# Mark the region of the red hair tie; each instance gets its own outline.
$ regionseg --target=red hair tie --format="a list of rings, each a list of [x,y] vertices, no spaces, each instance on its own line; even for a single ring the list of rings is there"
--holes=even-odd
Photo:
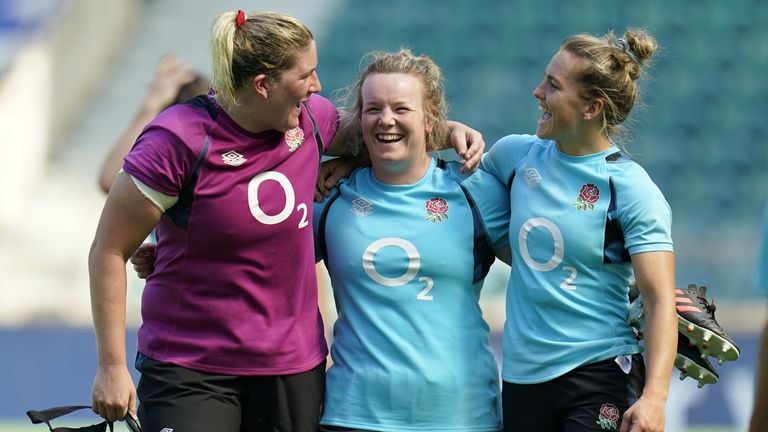
[[[247,18],[243,10],[238,10],[236,20],[236,27],[239,29],[245,22]]]

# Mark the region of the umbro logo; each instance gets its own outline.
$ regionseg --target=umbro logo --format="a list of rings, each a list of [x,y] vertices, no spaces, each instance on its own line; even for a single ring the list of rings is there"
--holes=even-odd
[[[354,214],[359,217],[364,217],[369,215],[373,213],[373,206],[370,201],[363,197],[359,197],[351,201],[352,207],[351,205],[350,211]]]
[[[221,155],[223,162],[228,165],[233,166],[240,166],[248,160],[242,156],[242,155],[234,151],[230,151]],[[169,430],[164,432],[170,432]],[[160,431],[163,432],[165,431]]]
[[[159,432],[172,432],[175,430],[172,428],[164,428]]]
[[[534,168],[528,167],[523,170],[523,176],[526,183],[530,188],[534,188],[538,187],[539,183],[541,182],[542,178],[538,171]]]

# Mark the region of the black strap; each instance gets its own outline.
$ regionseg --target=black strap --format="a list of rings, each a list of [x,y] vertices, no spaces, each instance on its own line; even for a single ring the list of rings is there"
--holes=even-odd
[[[324,154],[325,150],[324,144],[319,129],[313,116],[309,108],[308,103],[304,103],[303,105],[308,115],[313,127],[313,132],[318,148],[318,153],[319,161],[322,160],[322,155]]]
[[[55,407],[43,410],[30,410],[26,412],[32,423],[35,424],[45,423],[51,432],[105,432],[108,427],[110,432],[114,432],[114,423],[106,420],[96,424],[77,428],[61,427],[54,427],[49,423],[52,420],[79,410],[87,409],[91,409],[91,406],[85,405],[76,405],[74,406],[69,406]],[[141,432],[140,425],[129,415],[124,418],[129,429],[133,432]]]

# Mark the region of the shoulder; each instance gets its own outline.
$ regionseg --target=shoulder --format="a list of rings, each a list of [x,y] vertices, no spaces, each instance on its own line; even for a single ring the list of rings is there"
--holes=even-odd
[[[510,156],[514,156],[521,153],[523,154],[528,152],[534,146],[545,147],[552,144],[552,142],[548,140],[542,140],[535,135],[519,134],[511,134],[500,139],[495,143],[494,143],[489,152],[502,152],[506,153]]]
[[[508,135],[495,142],[488,153],[484,155],[481,165],[481,169],[490,173],[502,182],[507,183],[521,161],[535,148],[546,148],[555,144],[551,141],[543,140],[534,135]]]
[[[307,102],[307,105],[311,111],[312,115],[316,118],[322,118],[325,116],[338,117],[338,111],[331,101],[324,97],[320,95],[316,94],[312,94]]]
[[[165,130],[181,137],[198,133],[205,133],[218,116],[219,110],[213,101],[206,96],[199,96],[186,102],[168,107],[160,113],[148,124],[147,129]]]
[[[637,193],[660,192],[658,187],[644,168],[635,160],[623,152],[618,152],[606,158],[609,173],[613,179],[615,184],[623,190]]]

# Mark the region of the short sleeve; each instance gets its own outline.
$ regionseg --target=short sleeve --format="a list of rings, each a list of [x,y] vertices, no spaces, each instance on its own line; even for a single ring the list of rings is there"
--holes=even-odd
[[[144,130],[125,159],[123,169],[134,177],[154,190],[170,196],[178,196],[194,166],[198,154],[174,132],[167,128],[163,127],[161,121],[153,121]]]
[[[509,245],[510,199],[508,189],[494,176],[479,169],[462,180],[460,184],[475,204],[479,214],[489,243],[495,251],[505,248]]]
[[[625,246],[630,255],[643,252],[658,251],[673,251],[672,232],[672,214],[670,206],[659,189],[650,179],[647,174],[640,166],[633,162],[629,162],[631,165],[624,175],[616,178],[617,202],[619,221],[623,231],[625,240]]]
[[[481,164],[480,169],[492,175],[504,185],[509,186],[516,167],[527,154],[531,146],[540,141],[535,135],[508,135],[497,141],[483,157]]]

